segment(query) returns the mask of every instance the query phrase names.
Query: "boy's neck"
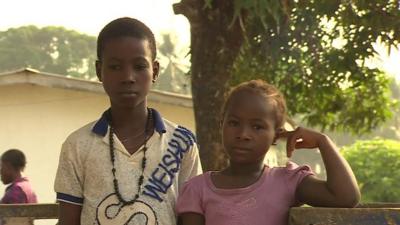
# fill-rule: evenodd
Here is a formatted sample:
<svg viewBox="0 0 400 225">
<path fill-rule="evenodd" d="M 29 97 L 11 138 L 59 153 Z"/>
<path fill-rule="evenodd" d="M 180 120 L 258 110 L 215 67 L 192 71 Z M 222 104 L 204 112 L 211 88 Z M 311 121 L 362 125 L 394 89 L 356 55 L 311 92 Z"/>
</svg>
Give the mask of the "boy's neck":
<svg viewBox="0 0 400 225">
<path fill-rule="evenodd" d="M 22 178 L 22 173 L 20 172 L 16 172 L 13 176 L 13 177 L 12 181 L 13 179 L 12 183 L 13 183 Z"/>
<path fill-rule="evenodd" d="M 147 105 L 143 103 L 143 104 L 137 106 L 132 108 L 125 107 L 123 108 L 111 106 L 111 111 L 112 121 L 113 125 L 116 130 L 123 130 L 127 129 L 140 130 L 144 129 L 147 119 Z"/>
</svg>

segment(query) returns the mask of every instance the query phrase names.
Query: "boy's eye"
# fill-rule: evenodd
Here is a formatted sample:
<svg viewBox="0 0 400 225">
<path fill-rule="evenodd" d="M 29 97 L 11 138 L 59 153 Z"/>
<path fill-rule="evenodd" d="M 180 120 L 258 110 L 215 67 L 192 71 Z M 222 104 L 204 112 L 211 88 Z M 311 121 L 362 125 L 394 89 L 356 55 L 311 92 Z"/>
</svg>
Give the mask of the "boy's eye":
<svg viewBox="0 0 400 225">
<path fill-rule="evenodd" d="M 134 69 L 137 70 L 144 70 L 148 68 L 149 67 L 145 64 L 138 64 L 134 66 Z"/>
<path fill-rule="evenodd" d="M 120 70 L 121 68 L 121 66 L 119 65 L 109 65 L 109 68 L 113 70 Z"/>
</svg>

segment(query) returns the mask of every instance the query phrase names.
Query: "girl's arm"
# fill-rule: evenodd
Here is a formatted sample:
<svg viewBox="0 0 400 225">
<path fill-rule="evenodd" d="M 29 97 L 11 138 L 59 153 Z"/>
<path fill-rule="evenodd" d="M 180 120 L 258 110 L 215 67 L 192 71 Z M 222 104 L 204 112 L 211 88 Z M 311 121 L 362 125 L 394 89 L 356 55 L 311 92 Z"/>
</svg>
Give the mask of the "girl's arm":
<svg viewBox="0 0 400 225">
<path fill-rule="evenodd" d="M 205 220 L 203 215 L 197 213 L 193 213 L 189 212 L 187 213 L 183 213 L 179 215 L 178 220 L 178 225 L 205 225 Z"/>
<path fill-rule="evenodd" d="M 327 180 L 325 181 L 319 179 L 312 175 L 305 177 L 299 185 L 296 192 L 297 196 L 300 201 L 313 206 L 338 207 L 353 207 L 357 205 L 360 199 L 360 193 L 354 174 L 346 160 L 341 156 L 335 145 L 328 136 L 314 131 L 303 128 L 299 128 L 292 132 L 286 132 L 287 142 L 287 150 L 289 157 L 295 148 L 319 148 L 327 173 Z"/>
</svg>

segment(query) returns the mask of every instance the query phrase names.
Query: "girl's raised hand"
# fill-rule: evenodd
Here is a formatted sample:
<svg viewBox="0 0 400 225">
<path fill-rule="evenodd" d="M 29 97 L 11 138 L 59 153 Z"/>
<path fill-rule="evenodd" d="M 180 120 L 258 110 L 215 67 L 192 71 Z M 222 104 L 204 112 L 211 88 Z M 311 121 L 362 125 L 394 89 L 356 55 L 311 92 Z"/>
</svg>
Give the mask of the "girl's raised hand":
<svg viewBox="0 0 400 225">
<path fill-rule="evenodd" d="M 294 131 L 289 131 L 283 130 L 278 132 L 277 135 L 276 140 L 284 138 L 288 139 L 287 140 L 286 149 L 287 153 L 287 157 L 291 157 L 293 152 L 295 149 L 304 148 L 310 149 L 315 148 L 319 148 L 320 142 L 324 137 L 324 134 L 305 128 L 301 127 L 297 127 Z"/>
<path fill-rule="evenodd" d="M 358 204 L 360 197 L 360 192 L 354 175 L 350 167 L 344 158 L 340 154 L 337 148 L 327 135 L 302 127 L 298 127 L 293 131 L 287 131 L 283 130 L 276 133 L 276 139 L 283 138 L 287 138 L 287 156 L 291 157 L 294 150 L 300 148 L 317 148 L 319 149 L 326 169 L 327 179 L 326 181 L 320 180 L 313 175 L 308 176 L 303 179 L 295 191 L 300 201 L 313 206 L 336 207 L 353 207 Z"/>
</svg>

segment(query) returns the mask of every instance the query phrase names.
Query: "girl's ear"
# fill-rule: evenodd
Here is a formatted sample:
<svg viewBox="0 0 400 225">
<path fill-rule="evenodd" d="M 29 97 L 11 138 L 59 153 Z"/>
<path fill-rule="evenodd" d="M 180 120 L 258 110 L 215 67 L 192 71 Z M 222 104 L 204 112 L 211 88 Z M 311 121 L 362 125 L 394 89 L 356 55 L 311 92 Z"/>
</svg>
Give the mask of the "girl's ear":
<svg viewBox="0 0 400 225">
<path fill-rule="evenodd" d="M 276 135 L 275 134 L 273 141 L 271 145 L 277 145 L 278 136 Z"/>
<path fill-rule="evenodd" d="M 279 138 L 281 133 L 285 131 L 284 128 L 280 127 L 282 128 L 277 128 L 275 131 L 275 135 L 273 140 L 272 145 L 277 145 L 277 142 Z"/>
<path fill-rule="evenodd" d="M 225 119 L 221 118 L 219 120 L 219 131 L 221 135 L 222 138 L 223 130 L 223 126 L 224 120 Z"/>
</svg>

